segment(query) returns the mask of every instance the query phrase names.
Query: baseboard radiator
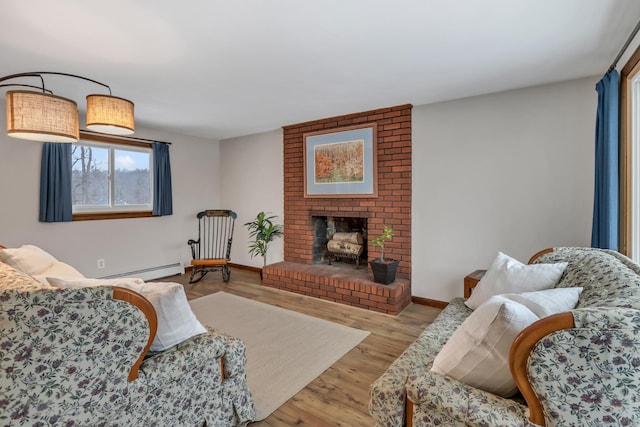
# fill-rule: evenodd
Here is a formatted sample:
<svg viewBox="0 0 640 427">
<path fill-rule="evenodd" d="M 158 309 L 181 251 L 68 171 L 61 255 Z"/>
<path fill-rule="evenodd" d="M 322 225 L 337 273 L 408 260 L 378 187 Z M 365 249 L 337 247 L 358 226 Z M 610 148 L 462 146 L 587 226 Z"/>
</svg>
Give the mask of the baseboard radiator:
<svg viewBox="0 0 640 427">
<path fill-rule="evenodd" d="M 147 281 L 170 276 L 180 274 L 184 274 L 184 265 L 180 262 L 176 262 L 174 263 L 141 269 L 118 274 L 102 277 L 105 279 L 111 279 L 125 277 L 131 277 L 140 278 Z"/>
</svg>

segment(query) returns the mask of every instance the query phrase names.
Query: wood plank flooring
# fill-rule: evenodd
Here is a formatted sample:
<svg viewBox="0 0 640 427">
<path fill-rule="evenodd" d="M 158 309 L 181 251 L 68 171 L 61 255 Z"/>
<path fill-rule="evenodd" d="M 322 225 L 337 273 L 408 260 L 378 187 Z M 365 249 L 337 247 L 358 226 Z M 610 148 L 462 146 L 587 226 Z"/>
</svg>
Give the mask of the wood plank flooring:
<svg viewBox="0 0 640 427">
<path fill-rule="evenodd" d="M 301 425 L 318 427 L 329 426 L 373 426 L 374 422 L 368 411 L 369 387 L 422 331 L 428 326 L 439 313 L 439 309 L 411 303 L 399 316 L 382 314 L 266 287 L 260 285 L 259 273 L 232 267 L 231 280 L 225 284 L 219 272 L 210 273 L 201 281 L 192 285 L 188 284 L 188 276 L 183 275 L 169 277 L 160 280 L 183 283 L 189 300 L 220 291 L 230 293 L 356 328 L 367 330 L 372 333 L 357 346 L 262 422 L 250 423 L 251 427 L 285 426 Z"/>
</svg>

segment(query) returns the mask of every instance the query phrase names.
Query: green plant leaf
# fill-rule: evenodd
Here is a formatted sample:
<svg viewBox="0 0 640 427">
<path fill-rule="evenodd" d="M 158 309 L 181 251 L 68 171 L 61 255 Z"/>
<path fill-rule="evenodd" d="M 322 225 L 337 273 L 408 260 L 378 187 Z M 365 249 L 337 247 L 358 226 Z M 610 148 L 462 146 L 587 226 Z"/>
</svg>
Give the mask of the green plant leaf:
<svg viewBox="0 0 640 427">
<path fill-rule="evenodd" d="M 384 260 L 384 252 L 385 242 L 388 240 L 392 240 L 394 234 L 393 229 L 384 225 L 382 234 L 376 237 L 372 238 L 370 242 L 375 246 L 379 247 L 381 251 L 381 260 Z"/>
<path fill-rule="evenodd" d="M 249 253 L 252 258 L 259 255 L 263 257 L 265 264 L 266 262 L 266 256 L 269 245 L 275 238 L 280 237 L 283 233 L 282 228 L 280 225 L 273 222 L 277 217 L 276 215 L 269 215 L 264 212 L 259 212 L 254 220 L 243 224 L 249 229 L 249 237 L 253 239 L 249 246 Z"/>
</svg>

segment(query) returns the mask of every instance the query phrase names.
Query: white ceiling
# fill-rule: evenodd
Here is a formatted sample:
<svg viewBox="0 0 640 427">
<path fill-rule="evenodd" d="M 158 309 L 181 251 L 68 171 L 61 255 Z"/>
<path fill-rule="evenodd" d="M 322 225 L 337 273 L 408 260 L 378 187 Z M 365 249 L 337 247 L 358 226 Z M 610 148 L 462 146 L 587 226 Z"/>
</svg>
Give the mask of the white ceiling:
<svg viewBox="0 0 640 427">
<path fill-rule="evenodd" d="M 137 125 L 212 139 L 221 139 L 276 129 L 284 125 L 406 103 L 418 105 L 558 81 L 604 74 L 640 18 L 640 0 L 193 0 L 3 0 L 0 21 L 0 76 L 27 71 L 54 71 L 81 75 L 109 84 L 114 94 L 134 101 Z M 76 100 L 82 111 L 86 94 L 104 92 L 102 87 L 70 78 L 45 77 L 45 84 L 57 94 Z"/>
</svg>

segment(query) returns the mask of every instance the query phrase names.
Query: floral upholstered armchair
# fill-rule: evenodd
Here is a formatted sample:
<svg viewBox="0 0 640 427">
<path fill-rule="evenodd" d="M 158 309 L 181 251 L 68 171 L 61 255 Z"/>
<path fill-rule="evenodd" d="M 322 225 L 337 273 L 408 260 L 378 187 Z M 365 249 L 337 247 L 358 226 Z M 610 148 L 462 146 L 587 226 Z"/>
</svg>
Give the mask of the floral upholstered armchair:
<svg viewBox="0 0 640 427">
<path fill-rule="evenodd" d="M 370 411 L 378 426 L 393 427 L 406 425 L 419 426 L 489 426 L 504 427 L 565 426 L 640 426 L 640 266 L 618 252 L 589 248 L 566 248 L 541 251 L 532 258 L 533 264 L 549 264 L 566 263 L 566 268 L 551 291 L 581 289 L 576 306 L 535 321 L 519 333 L 507 351 L 506 372 L 511 373 L 520 392 L 507 398 L 486 390 L 486 383 L 481 386 L 470 385 L 467 380 L 435 372 L 432 365 L 461 326 L 479 308 L 471 309 L 464 303 L 470 300 L 456 297 L 371 387 Z"/>
<path fill-rule="evenodd" d="M 246 383 L 244 342 L 211 330 L 197 334 L 160 352 L 148 355 L 157 327 L 157 318 L 152 304 L 138 293 L 129 289 L 110 286 L 70 288 L 53 288 L 0 261 L 0 425 L 25 425 L 182 426 L 244 426 L 254 418 L 253 402 Z"/>
</svg>

